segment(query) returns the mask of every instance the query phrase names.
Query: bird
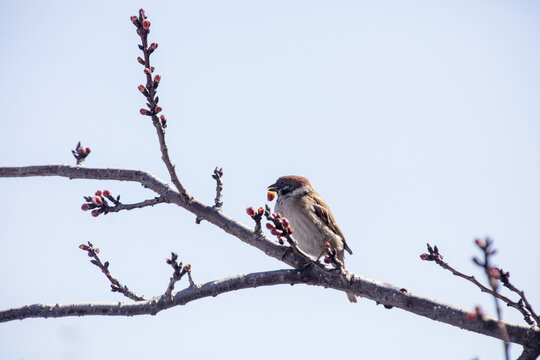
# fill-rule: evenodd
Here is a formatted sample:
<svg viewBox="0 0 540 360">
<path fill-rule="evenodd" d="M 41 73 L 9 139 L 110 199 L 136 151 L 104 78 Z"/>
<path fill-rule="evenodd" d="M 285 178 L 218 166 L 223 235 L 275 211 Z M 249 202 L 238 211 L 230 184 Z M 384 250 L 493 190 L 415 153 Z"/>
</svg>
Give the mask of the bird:
<svg viewBox="0 0 540 360">
<path fill-rule="evenodd" d="M 301 176 L 290 175 L 279 177 L 276 182 L 268 187 L 269 191 L 277 193 L 277 198 L 274 210 L 288 219 L 294 231 L 294 237 L 298 244 L 299 248 L 318 259 L 325 253 L 325 243 L 329 243 L 332 249 L 336 250 L 338 259 L 344 264 L 344 252 L 353 253 L 346 241 L 343 233 L 337 224 L 333 214 L 324 200 L 313 188 L 308 179 Z M 346 293 L 350 302 L 357 303 L 356 296 L 351 293 Z"/>
</svg>

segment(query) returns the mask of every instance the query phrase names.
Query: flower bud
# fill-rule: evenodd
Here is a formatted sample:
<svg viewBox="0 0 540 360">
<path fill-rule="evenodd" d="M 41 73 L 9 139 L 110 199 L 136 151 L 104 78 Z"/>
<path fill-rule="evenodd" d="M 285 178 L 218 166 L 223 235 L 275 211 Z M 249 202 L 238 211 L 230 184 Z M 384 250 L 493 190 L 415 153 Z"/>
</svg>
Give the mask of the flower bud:
<svg viewBox="0 0 540 360">
<path fill-rule="evenodd" d="M 95 194 L 97 196 L 101 197 L 103 194 L 104 193 L 100 190 L 97 190 Z"/>
<path fill-rule="evenodd" d="M 326 242 L 325 245 L 326 248 L 330 248 L 331 246 L 329 242 Z"/>
<path fill-rule="evenodd" d="M 286 218 L 282 218 L 282 225 L 286 228 L 290 227 L 290 223 L 288 219 Z"/>
<path fill-rule="evenodd" d="M 133 24 L 138 27 L 140 26 L 140 24 L 138 20 L 138 17 L 134 15 L 135 16 L 131 16 L 130 19 Z"/>
<path fill-rule="evenodd" d="M 143 115 L 148 115 L 148 111 L 146 109 L 142 108 L 140 110 L 140 114 Z"/>
<path fill-rule="evenodd" d="M 429 256 L 428 254 L 424 253 L 423 252 L 420 256 L 421 260 L 428 260 Z"/>
<path fill-rule="evenodd" d="M 256 213 L 253 207 L 249 207 L 246 209 L 246 213 L 250 216 L 252 217 L 256 215 Z"/>
<path fill-rule="evenodd" d="M 480 238 L 476 238 L 478 239 L 475 239 L 475 242 L 477 246 L 483 249 L 486 247 L 486 243 L 482 240 Z"/>
<path fill-rule="evenodd" d="M 138 57 L 137 60 L 140 64 L 145 65 L 145 62 L 143 58 L 142 57 Z"/>
<path fill-rule="evenodd" d="M 103 192 L 103 196 L 107 197 L 111 197 L 112 195 L 110 191 L 108 190 L 104 190 Z"/>
<path fill-rule="evenodd" d="M 262 215 L 264 213 L 264 209 L 261 207 L 259 207 L 258 212 L 258 214 Z"/>
<path fill-rule="evenodd" d="M 184 266 L 184 271 L 190 271 L 191 270 L 191 266 L 192 265 L 188 264 Z"/>
<path fill-rule="evenodd" d="M 495 268 L 491 268 L 488 270 L 488 274 L 489 278 L 497 280 L 500 280 L 501 276 L 500 275 L 499 269 Z"/>
<path fill-rule="evenodd" d="M 325 256 L 324 261 L 324 263 L 329 264 L 331 263 L 331 260 L 329 256 Z"/>
<path fill-rule="evenodd" d="M 144 94 L 146 91 L 147 93 L 147 88 L 143 85 L 139 85 L 138 88 L 139 91 Z"/>
<path fill-rule="evenodd" d="M 154 72 L 155 68 L 154 66 L 151 66 L 150 69 L 152 73 Z"/>
<path fill-rule="evenodd" d="M 287 228 L 287 231 L 290 233 L 288 234 L 293 234 L 294 233 L 294 229 L 292 227 L 288 227 L 290 228 Z"/>
<path fill-rule="evenodd" d="M 155 78 L 154 76 L 154 81 L 155 83 L 159 83 L 161 80 L 161 76 L 160 74 L 156 74 Z"/>
<path fill-rule="evenodd" d="M 86 147 L 85 152 L 87 156 L 91 151 L 91 148 L 90 147 Z"/>
<path fill-rule="evenodd" d="M 271 231 L 272 234 L 278 236 L 282 235 L 283 232 L 280 230 L 276 228 L 273 228 Z"/>
<path fill-rule="evenodd" d="M 91 200 L 94 205 L 99 206 L 103 205 L 103 201 L 101 197 L 99 196 L 93 196 Z"/>
<path fill-rule="evenodd" d="M 268 230 L 273 230 L 275 227 L 276 226 L 272 223 L 266 223 L 266 226 Z"/>
<path fill-rule="evenodd" d="M 160 106 L 156 106 L 154 109 L 154 113 L 157 114 L 162 111 L 162 107 Z"/>
<path fill-rule="evenodd" d="M 151 74 L 151 70 L 149 68 L 145 68 L 144 71 L 145 74 Z"/>
<path fill-rule="evenodd" d="M 154 42 L 150 44 L 149 49 L 149 50 L 153 51 L 157 49 L 158 48 L 158 44 Z"/>
<path fill-rule="evenodd" d="M 86 156 L 87 155 L 86 150 L 85 148 L 81 148 L 77 149 L 77 150 L 80 155 Z"/>
<path fill-rule="evenodd" d="M 96 210 L 98 209 L 94 210 L 91 212 L 91 214 L 94 218 L 95 217 L 99 216 L 101 212 L 99 211 L 101 210 Z"/>
<path fill-rule="evenodd" d="M 149 20 L 145 19 L 142 24 L 143 28 L 148 31 L 151 25 L 151 22 Z"/>
<path fill-rule="evenodd" d="M 146 14 L 144 9 L 142 7 L 139 11 L 139 13 L 143 18 L 146 17 Z"/>
<path fill-rule="evenodd" d="M 274 200 L 276 193 L 272 191 L 269 191 L 267 194 L 267 200 L 270 202 Z"/>
<path fill-rule="evenodd" d="M 82 250 L 85 250 L 86 251 L 90 249 L 90 247 L 89 246 L 85 244 L 81 244 L 80 246 L 79 244 L 79 248 Z"/>
<path fill-rule="evenodd" d="M 88 211 L 90 209 L 90 205 L 86 203 L 82 205 L 81 208 L 83 211 Z"/>
</svg>

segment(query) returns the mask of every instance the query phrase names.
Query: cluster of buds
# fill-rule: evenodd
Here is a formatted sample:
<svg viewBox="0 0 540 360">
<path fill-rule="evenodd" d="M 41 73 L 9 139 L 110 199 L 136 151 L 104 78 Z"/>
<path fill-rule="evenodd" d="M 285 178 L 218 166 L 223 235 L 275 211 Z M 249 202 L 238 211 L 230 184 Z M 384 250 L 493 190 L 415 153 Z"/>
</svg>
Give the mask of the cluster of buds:
<svg viewBox="0 0 540 360">
<path fill-rule="evenodd" d="M 142 45 L 139 45 L 139 49 L 144 53 L 144 57 L 138 56 L 137 61 L 144 66 L 144 72 L 146 75 L 147 80 L 146 85 L 142 84 L 138 86 L 139 91 L 147 98 L 147 108 L 141 108 L 139 114 L 152 117 L 155 125 L 161 125 L 162 128 L 166 128 L 166 117 L 162 115 L 158 117 L 158 114 L 163 110 L 161 106 L 158 105 L 160 97 L 156 96 L 156 91 L 161 81 L 161 75 L 157 74 L 152 78 L 155 68 L 149 64 L 150 55 L 158 48 L 158 43 L 153 42 L 149 46 L 147 37 L 151 23 L 147 18 L 144 9 L 139 9 L 139 16 L 131 16 L 131 21 L 137 28 L 137 34 L 141 37 Z"/>
<path fill-rule="evenodd" d="M 269 221 L 266 225 L 266 229 L 270 230 L 271 234 L 277 237 L 279 243 L 283 246 L 285 238 L 289 243 L 292 243 L 292 240 L 290 236 L 294 233 L 294 229 L 292 228 L 289 220 L 283 216 L 278 212 L 271 213 L 270 209 L 267 204 L 265 212 L 266 219 Z"/>
<path fill-rule="evenodd" d="M 94 217 L 96 217 L 103 213 L 103 214 L 107 214 L 111 208 L 108 203 L 107 199 L 111 201 L 115 205 L 121 204 L 119 203 L 120 196 L 118 195 L 115 199 L 109 190 L 97 190 L 94 196 L 84 196 L 86 203 L 82 203 L 81 210 L 86 211 L 92 210 L 90 214 Z"/>
<path fill-rule="evenodd" d="M 437 246 L 431 247 L 429 243 L 427 245 L 428 253 L 422 253 L 420 256 L 421 260 L 429 261 L 433 261 L 442 260 L 443 256 L 439 253 Z"/>
<path fill-rule="evenodd" d="M 94 248 L 92 243 L 90 242 L 86 243 L 88 244 L 83 244 L 79 245 L 79 248 L 84 251 L 87 251 L 89 257 L 93 257 L 94 255 L 99 253 L 99 248 Z M 107 262 L 107 266 L 108 268 L 108 264 Z"/>
<path fill-rule="evenodd" d="M 466 318 L 467 320 L 472 322 L 480 319 L 480 320 L 484 318 L 484 314 L 480 306 L 476 306 L 474 311 L 470 312 L 469 311 L 466 315 Z"/>
<path fill-rule="evenodd" d="M 264 213 L 264 209 L 261 207 L 258 208 L 258 210 L 256 210 L 251 206 L 246 209 L 246 213 L 251 217 L 258 223 L 260 223 L 261 220 Z"/>
<path fill-rule="evenodd" d="M 141 8 L 139 11 L 139 16 L 134 15 L 130 17 L 131 22 L 135 25 L 137 29 L 137 33 L 141 36 L 148 34 L 150 31 L 151 22 L 148 20 L 144 9 Z"/>
<path fill-rule="evenodd" d="M 77 165 L 81 165 L 89 154 L 90 154 L 92 148 L 88 147 L 83 147 L 79 141 L 75 149 L 76 150 L 72 150 L 72 154 L 73 154 L 77 162 Z"/>
</svg>

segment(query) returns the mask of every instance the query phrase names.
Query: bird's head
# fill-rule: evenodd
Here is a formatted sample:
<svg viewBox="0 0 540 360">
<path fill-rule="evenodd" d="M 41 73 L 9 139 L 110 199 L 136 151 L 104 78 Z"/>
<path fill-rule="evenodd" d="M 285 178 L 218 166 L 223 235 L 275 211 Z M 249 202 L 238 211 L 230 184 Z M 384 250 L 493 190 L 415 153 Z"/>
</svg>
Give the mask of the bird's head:
<svg viewBox="0 0 540 360">
<path fill-rule="evenodd" d="M 278 196 L 283 196 L 290 195 L 294 196 L 299 195 L 303 195 L 307 193 L 313 189 L 308 179 L 300 176 L 289 175 L 278 178 L 276 182 L 268 187 L 269 191 L 277 192 Z"/>
</svg>

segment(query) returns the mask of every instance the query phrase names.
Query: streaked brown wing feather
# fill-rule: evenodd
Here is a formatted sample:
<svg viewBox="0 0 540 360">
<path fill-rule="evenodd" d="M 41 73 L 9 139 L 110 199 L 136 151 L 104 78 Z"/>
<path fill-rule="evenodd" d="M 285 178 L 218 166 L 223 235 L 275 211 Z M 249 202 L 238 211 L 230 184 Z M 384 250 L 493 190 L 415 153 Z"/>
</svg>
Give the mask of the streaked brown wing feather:
<svg viewBox="0 0 540 360">
<path fill-rule="evenodd" d="M 314 209 L 315 213 L 331 230 L 342 238 L 344 243 L 344 249 L 352 255 L 352 251 L 349 247 L 346 242 L 345 237 L 341 230 L 337 224 L 334 217 L 330 211 L 328 210 L 329 208 L 325 201 L 315 192 L 312 197 L 315 201 Z"/>
</svg>

